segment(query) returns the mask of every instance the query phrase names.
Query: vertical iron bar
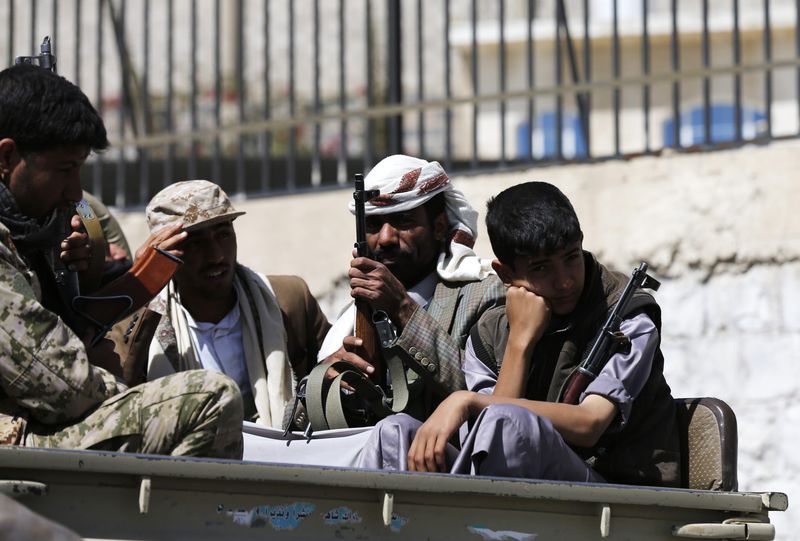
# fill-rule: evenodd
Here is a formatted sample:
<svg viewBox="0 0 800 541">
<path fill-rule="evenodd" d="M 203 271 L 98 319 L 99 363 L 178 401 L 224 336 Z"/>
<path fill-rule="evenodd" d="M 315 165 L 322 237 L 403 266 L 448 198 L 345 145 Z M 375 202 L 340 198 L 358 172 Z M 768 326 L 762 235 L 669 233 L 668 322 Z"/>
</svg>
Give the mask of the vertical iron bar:
<svg viewBox="0 0 800 541">
<path fill-rule="evenodd" d="M 214 94 L 213 115 L 215 128 L 219 128 L 221 123 L 221 95 L 222 91 L 221 84 L 221 38 L 220 34 L 221 28 L 221 8 L 220 4 L 221 0 L 215 0 L 214 5 L 214 17 L 213 56 L 214 90 Z M 215 133 L 213 144 L 212 173 L 214 182 L 221 183 L 221 145 L 219 135 Z"/>
<path fill-rule="evenodd" d="M 577 63 L 577 56 L 574 49 L 574 45 L 570 33 L 565 4 L 563 0 L 559 0 L 557 4 L 557 13 L 558 23 L 563 34 L 563 38 L 566 45 L 571 77 L 573 83 L 577 85 L 580 81 Z M 580 123 L 584 135 L 588 133 L 589 125 L 588 119 L 589 115 L 588 108 L 586 104 L 586 100 L 588 92 L 575 92 L 576 105 L 578 109 Z M 584 136 L 584 144 L 588 147 L 588 141 Z"/>
<path fill-rule="evenodd" d="M 148 136 L 151 132 L 149 82 L 150 56 L 149 42 L 150 36 L 149 26 L 150 12 L 150 0 L 144 0 L 142 17 L 143 25 L 142 78 L 141 86 L 142 116 L 141 123 L 143 136 Z M 149 173 L 149 158 L 150 150 L 145 147 L 140 149 L 139 154 L 139 201 L 141 205 L 145 205 L 149 199 L 149 186 L 150 182 Z"/>
<path fill-rule="evenodd" d="M 366 104 L 369 110 L 374 104 L 373 58 L 372 35 L 372 21 L 371 0 L 364 0 L 365 24 L 366 72 Z M 364 143 L 364 162 L 363 166 L 365 171 L 372 166 L 373 159 L 373 149 L 374 123 L 371 117 L 367 116 L 365 120 L 366 126 L 366 139 Z"/>
<path fill-rule="evenodd" d="M 98 20 L 96 42 L 96 70 L 95 74 L 96 80 L 96 110 L 102 119 L 104 111 L 102 75 L 103 45 L 103 10 L 104 0 L 97 0 L 97 8 Z M 92 185 L 93 185 L 92 192 L 98 199 L 103 200 L 102 179 L 102 154 L 97 154 L 94 161 Z"/>
<path fill-rule="evenodd" d="M 450 56 L 451 52 L 450 39 L 450 0 L 444 0 L 444 34 L 445 38 L 444 51 L 445 58 L 444 59 L 444 79 L 445 99 L 448 100 L 452 97 L 451 76 L 451 63 Z M 448 171 L 452 168 L 452 109 L 448 106 L 444 110 L 445 120 L 445 166 Z"/>
<path fill-rule="evenodd" d="M 198 87 L 197 82 L 197 0 L 191 0 L 190 7 L 190 111 L 190 127 L 192 134 L 198 130 L 197 105 L 197 91 Z M 189 145 L 188 177 L 192 179 L 197 178 L 197 149 L 199 142 L 190 138 Z"/>
<path fill-rule="evenodd" d="M 321 112 L 320 85 L 320 31 L 319 0 L 313 0 L 313 71 L 312 81 L 313 89 L 313 100 L 314 114 L 318 116 Z M 320 156 L 321 138 L 321 123 L 315 122 L 313 128 L 312 154 L 311 165 L 311 184 L 318 187 L 321 183 L 321 160 Z"/>
<path fill-rule="evenodd" d="M 619 84 L 620 74 L 620 49 L 618 19 L 618 0 L 612 0 L 612 7 L 613 34 L 612 43 L 612 68 L 614 81 Z M 620 120 L 621 96 L 621 90 L 617 83 L 613 90 L 614 141 L 614 152 L 617 157 L 621 155 Z"/>
<path fill-rule="evenodd" d="M 9 12 L 9 23 L 7 28 L 8 36 L 8 65 L 13 65 L 14 61 L 14 26 L 15 28 L 14 19 L 14 8 L 15 4 L 14 0 L 8 0 Z"/>
<path fill-rule="evenodd" d="M 388 34 L 388 95 L 387 104 L 400 104 L 402 100 L 402 43 L 401 10 L 400 0 L 388 0 L 387 18 Z M 403 145 L 403 129 L 402 114 L 398 114 L 387 119 L 388 126 L 389 154 L 402 153 Z"/>
<path fill-rule="evenodd" d="M 526 65 L 527 85 L 530 90 L 534 89 L 535 85 L 534 52 L 534 37 L 533 33 L 535 14 L 535 0 L 528 0 L 527 7 L 527 33 L 526 48 L 527 60 Z M 533 137 L 535 130 L 535 100 L 534 96 L 530 96 L 526 105 L 526 111 L 528 128 L 527 139 L 526 143 L 528 147 L 528 159 L 532 162 L 534 159 Z"/>
<path fill-rule="evenodd" d="M 642 58 L 642 69 L 645 79 L 650 75 L 650 44 L 648 24 L 648 4 L 649 0 L 642 0 L 642 36 L 641 40 Z M 647 154 L 651 151 L 650 132 L 650 83 L 644 83 L 642 87 L 642 98 L 644 126 L 645 146 L 644 150 Z"/>
<path fill-rule="evenodd" d="M 766 123 L 766 134 L 768 138 L 772 138 L 772 69 L 766 68 L 764 75 L 765 109 Z M 770 16 L 770 0 L 764 0 L 764 20 L 763 39 L 764 57 L 765 65 L 771 63 L 772 59 L 771 23 Z"/>
<path fill-rule="evenodd" d="M 672 104 L 673 126 L 673 138 L 674 148 L 681 148 L 680 135 L 681 128 L 680 109 L 680 84 L 677 79 L 672 82 Z M 677 74 L 680 68 L 679 61 L 678 27 L 677 18 L 677 0 L 671 0 L 671 23 L 672 27 L 670 44 L 671 50 L 671 64 L 673 73 Z"/>
<path fill-rule="evenodd" d="M 479 92 L 478 60 L 477 55 L 478 46 L 477 41 L 477 0 L 471 0 L 471 36 L 472 40 L 471 57 L 471 64 L 472 86 L 473 97 L 477 97 Z M 478 108 L 477 103 L 473 102 L 472 107 L 472 145 L 471 168 L 476 170 L 477 166 L 477 151 L 478 143 L 477 138 Z"/>
<path fill-rule="evenodd" d="M 127 78 L 127 72 L 125 64 L 126 60 L 122 53 L 123 48 L 119 46 L 120 76 L 120 90 L 121 94 L 118 104 L 118 136 L 120 141 L 124 140 L 125 136 L 125 124 L 127 113 L 128 100 L 126 98 Z M 115 189 L 115 205 L 120 208 L 124 208 L 126 204 L 125 183 L 125 148 L 121 146 L 117 150 L 117 165 Z M 126 0 L 120 0 L 119 9 L 119 19 L 118 40 L 124 44 L 125 36 Z"/>
<path fill-rule="evenodd" d="M 499 22 L 499 86 L 501 94 L 506 93 L 506 65 L 505 32 L 504 26 L 505 16 L 505 0 L 499 0 L 498 16 Z M 504 166 L 506 161 L 506 103 L 505 99 L 501 99 L 499 104 L 500 112 L 500 150 L 499 165 Z"/>
<path fill-rule="evenodd" d="M 711 135 L 711 110 L 710 106 L 711 98 L 711 81 L 709 76 L 703 77 L 703 127 L 704 133 L 703 140 L 705 145 L 712 144 Z M 705 69 L 710 68 L 710 46 L 708 16 L 708 0 L 702 0 L 702 64 Z"/>
<path fill-rule="evenodd" d="M 38 0 L 30 0 L 31 11 L 30 30 L 30 36 L 31 44 L 29 50 L 32 52 L 28 54 L 38 54 L 38 46 L 36 32 L 37 8 Z"/>
<path fill-rule="evenodd" d="M 7 64 L 11 67 L 14 63 L 14 0 L 8 0 L 8 27 L 6 30 L 8 33 L 8 60 Z"/>
<path fill-rule="evenodd" d="M 556 155 L 557 160 L 563 160 L 563 143 L 562 139 L 563 125 L 563 104 L 562 85 L 563 81 L 561 41 L 562 37 L 562 26 L 560 23 L 559 12 L 563 6 L 561 0 L 558 0 L 555 7 L 555 20 L 554 18 L 556 40 L 554 46 L 555 62 L 554 60 L 556 86 L 557 90 L 555 97 L 556 101 L 555 114 L 555 131 L 554 136 Z"/>
<path fill-rule="evenodd" d="M 422 0 L 417 0 L 416 4 L 417 16 L 417 40 L 416 44 L 417 62 L 417 99 L 420 104 L 424 101 L 423 68 L 424 68 L 423 55 L 423 4 Z M 422 157 L 426 156 L 425 143 L 425 109 L 418 110 L 418 121 L 417 125 L 419 148 L 418 155 Z"/>
<path fill-rule="evenodd" d="M 52 0 L 51 3 L 52 25 L 52 41 L 51 39 L 52 47 L 52 52 L 57 58 L 59 54 L 58 46 L 60 42 L 58 34 L 58 4 L 57 0 Z M 34 50 L 34 54 L 39 51 Z M 76 62 L 78 62 L 79 58 L 76 58 Z"/>
<path fill-rule="evenodd" d="M 270 85 L 270 72 L 272 68 L 272 61 L 270 60 L 269 27 L 270 20 L 269 5 L 269 0 L 264 1 L 264 116 L 264 120 L 268 120 L 272 115 L 272 97 Z M 266 130 L 262 139 L 264 143 L 264 147 L 261 156 L 261 190 L 270 192 L 272 180 L 272 131 Z"/>
<path fill-rule="evenodd" d="M 587 84 L 591 82 L 591 50 L 590 27 L 590 10 L 588 0 L 584 0 L 583 5 L 583 14 L 584 18 L 583 23 L 584 30 L 583 45 L 584 79 Z M 584 109 L 583 119 L 582 120 L 583 124 L 586 158 L 591 157 L 591 135 L 590 131 L 591 107 L 591 91 L 587 90 L 583 95 Z"/>
<path fill-rule="evenodd" d="M 795 0 L 795 45 L 796 57 L 800 59 L 800 0 Z M 800 65 L 796 70 L 796 91 L 798 111 L 798 133 L 800 133 Z"/>
<path fill-rule="evenodd" d="M 295 15 L 295 2 L 289 2 L 289 19 L 288 23 L 289 31 L 289 76 L 288 95 L 289 117 L 294 118 L 296 112 L 295 93 Z M 294 191 L 296 184 L 295 173 L 296 175 L 296 159 L 295 155 L 296 149 L 296 140 L 297 126 L 290 126 L 288 133 L 287 158 L 287 184 L 286 189 L 289 191 Z"/>
<path fill-rule="evenodd" d="M 338 14 L 339 30 L 339 104 L 339 108 L 342 113 L 346 113 L 346 59 L 345 48 L 346 44 L 345 39 L 345 0 L 339 0 L 339 10 Z M 343 117 L 340 122 L 340 127 L 337 172 L 337 178 L 339 183 L 343 185 L 348 182 L 347 161 L 347 120 Z"/>
<path fill-rule="evenodd" d="M 271 117 L 271 89 L 270 85 L 271 79 L 270 74 L 271 70 L 270 49 L 270 4 L 269 0 L 265 0 L 264 5 L 264 16 L 263 20 L 264 30 L 264 48 L 263 52 L 265 65 L 264 72 L 264 93 L 263 97 L 264 103 L 263 118 L 266 120 Z M 265 192 L 270 191 L 271 177 L 272 145 L 273 135 L 272 131 L 266 130 L 261 138 L 263 144 L 261 160 L 261 190 Z"/>
<path fill-rule="evenodd" d="M 243 124 L 245 117 L 245 92 L 246 92 L 244 80 L 244 33 L 240 30 L 236 32 L 235 67 L 236 79 L 238 121 Z M 235 190 L 237 194 L 242 195 L 246 193 L 245 175 L 244 136 L 240 133 L 237 137 L 236 182 L 236 186 Z M 245 23 L 243 6 L 244 0 L 236 0 L 236 24 L 235 28 L 239 29 L 243 28 Z M 290 7 L 294 2 L 289 2 Z"/>
<path fill-rule="evenodd" d="M 740 142 L 743 136 L 742 129 L 742 112 L 741 73 L 737 71 L 734 75 L 734 118 L 736 141 Z M 734 64 L 737 68 L 741 66 L 741 39 L 739 21 L 739 0 L 733 0 L 733 58 Z"/>
<path fill-rule="evenodd" d="M 77 30 L 75 34 L 75 46 L 73 54 L 75 61 L 75 68 L 74 81 L 76 86 L 80 87 L 81 81 L 81 72 L 80 68 L 81 64 L 80 60 L 81 58 L 80 54 L 81 34 L 80 28 L 81 20 L 81 12 L 82 0 L 75 0 L 75 23 Z"/>
<path fill-rule="evenodd" d="M 174 24 L 174 5 L 173 0 L 167 0 L 167 53 L 166 78 L 167 76 L 166 117 L 165 128 L 168 133 L 173 131 L 174 127 L 173 122 L 173 98 L 174 90 L 173 75 L 174 57 L 173 53 L 174 49 L 173 33 L 172 31 Z M 167 143 L 167 154 L 164 166 L 164 176 L 163 183 L 166 187 L 175 181 L 174 176 L 175 146 L 173 143 Z"/>
</svg>

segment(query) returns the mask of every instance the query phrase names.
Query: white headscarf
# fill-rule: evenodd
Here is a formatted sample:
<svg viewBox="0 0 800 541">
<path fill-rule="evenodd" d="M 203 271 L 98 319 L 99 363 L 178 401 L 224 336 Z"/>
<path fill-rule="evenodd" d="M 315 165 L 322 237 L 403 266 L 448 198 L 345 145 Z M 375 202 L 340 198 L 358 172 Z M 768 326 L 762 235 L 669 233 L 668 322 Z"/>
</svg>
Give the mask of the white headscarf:
<svg viewBox="0 0 800 541">
<path fill-rule="evenodd" d="M 404 155 L 392 155 L 380 161 L 365 178 L 365 190 L 378 189 L 380 194 L 365 203 L 366 216 L 402 212 L 419 207 L 439 193 L 444 193 L 447 217 L 450 225 L 449 234 L 450 250 L 439 255 L 436 272 L 445 281 L 465 281 L 480 280 L 492 273 L 491 259 L 479 258 L 472 249 L 476 240 L 478 212 L 469 204 L 461 192 L 453 188 L 448 176 L 440 164 Z M 350 212 L 355 214 L 355 205 L 352 200 L 349 205 Z"/>
</svg>

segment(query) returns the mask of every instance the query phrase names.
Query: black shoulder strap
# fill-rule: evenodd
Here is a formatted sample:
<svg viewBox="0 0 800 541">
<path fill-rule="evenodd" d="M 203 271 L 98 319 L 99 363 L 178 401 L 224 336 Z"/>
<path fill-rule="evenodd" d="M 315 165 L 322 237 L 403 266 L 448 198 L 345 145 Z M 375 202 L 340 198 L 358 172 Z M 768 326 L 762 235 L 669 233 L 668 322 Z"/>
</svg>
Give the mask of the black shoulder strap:
<svg viewBox="0 0 800 541">
<path fill-rule="evenodd" d="M 622 317 L 629 318 L 640 312 L 646 313 L 660 331 L 661 325 L 661 313 L 660 308 L 654 298 L 649 292 L 639 289 L 634 294 L 630 300 Z"/>
<path fill-rule="evenodd" d="M 480 330 L 481 326 L 480 321 L 473 326 L 469 334 L 471 341 L 472 347 L 478 359 L 497 375 L 500 368 L 493 352 L 489 347 L 488 349 L 481 335 Z"/>
</svg>

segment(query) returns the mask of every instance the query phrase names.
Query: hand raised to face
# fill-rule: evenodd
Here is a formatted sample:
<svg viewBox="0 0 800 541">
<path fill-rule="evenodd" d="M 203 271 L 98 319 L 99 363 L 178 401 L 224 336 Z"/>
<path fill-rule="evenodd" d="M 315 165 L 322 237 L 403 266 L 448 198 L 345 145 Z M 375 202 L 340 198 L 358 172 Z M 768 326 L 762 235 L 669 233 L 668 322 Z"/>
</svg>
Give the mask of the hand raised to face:
<svg viewBox="0 0 800 541">
<path fill-rule="evenodd" d="M 71 216 L 70 226 L 72 230 L 68 237 L 60 243 L 60 258 L 70 271 L 82 271 L 88 268 L 92 252 L 88 234 L 80 230 L 81 226 L 81 221 L 78 215 Z"/>
<path fill-rule="evenodd" d="M 352 297 L 366 302 L 374 310 L 384 310 L 392 320 L 398 330 L 402 329 L 410 318 L 417 306 L 415 302 L 411 299 L 405 287 L 395 275 L 384 264 L 365 257 L 356 257 L 351 262 L 349 274 Z"/>
</svg>

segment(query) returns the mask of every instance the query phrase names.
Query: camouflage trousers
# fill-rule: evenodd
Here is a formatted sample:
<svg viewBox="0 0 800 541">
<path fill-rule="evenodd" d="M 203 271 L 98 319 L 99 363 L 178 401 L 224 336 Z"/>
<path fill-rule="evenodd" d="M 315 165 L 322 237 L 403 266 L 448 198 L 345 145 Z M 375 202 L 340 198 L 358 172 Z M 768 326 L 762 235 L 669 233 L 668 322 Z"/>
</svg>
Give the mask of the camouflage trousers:
<svg viewBox="0 0 800 541">
<path fill-rule="evenodd" d="M 223 374 L 202 370 L 192 370 L 171 375 L 140 385 L 107 400 L 82 420 L 70 425 L 56 427 L 43 425 L 32 421 L 27 426 L 25 446 L 102 450 L 185 456 L 196 456 L 241 459 L 243 450 L 242 437 L 243 409 L 241 395 L 235 382 Z"/>
</svg>

